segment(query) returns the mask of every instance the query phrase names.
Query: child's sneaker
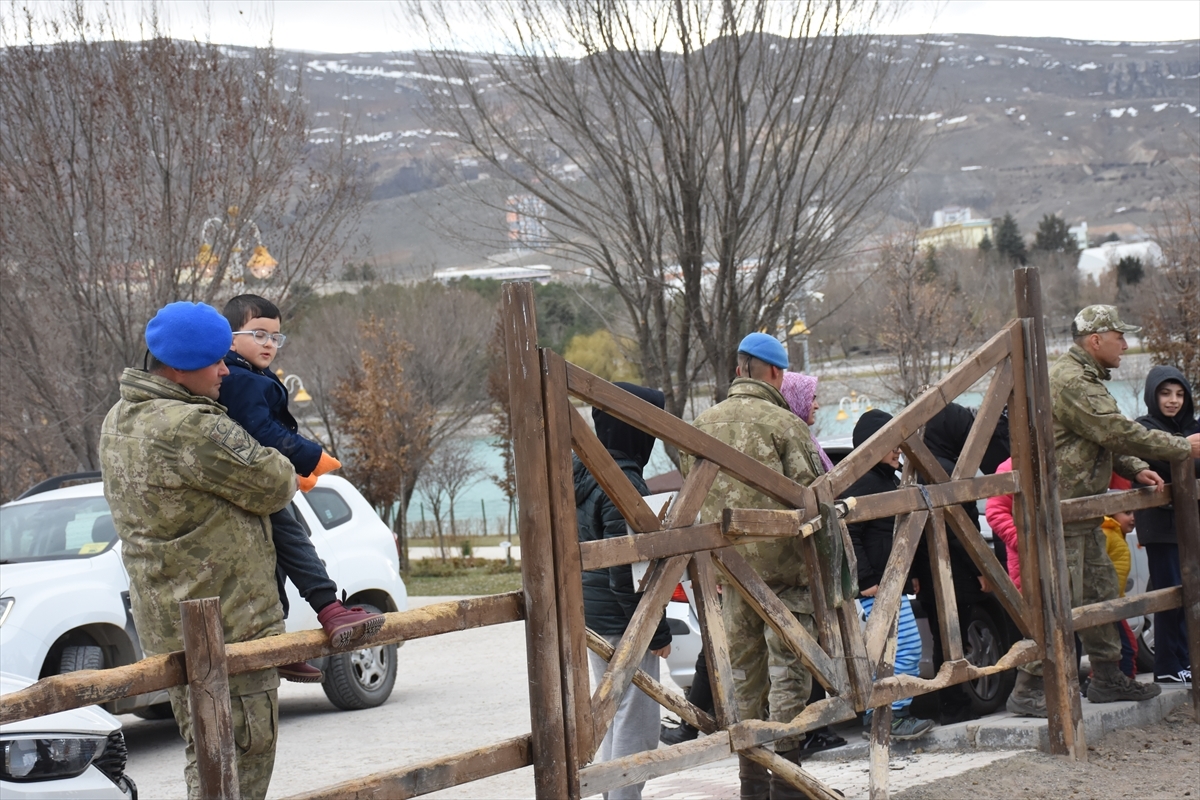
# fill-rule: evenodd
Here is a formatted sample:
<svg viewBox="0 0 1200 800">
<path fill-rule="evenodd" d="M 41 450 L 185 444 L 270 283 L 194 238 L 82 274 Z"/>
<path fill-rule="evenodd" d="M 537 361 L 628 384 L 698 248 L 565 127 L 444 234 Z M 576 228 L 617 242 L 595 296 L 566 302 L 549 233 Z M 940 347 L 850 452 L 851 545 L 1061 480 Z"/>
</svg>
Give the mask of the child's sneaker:
<svg viewBox="0 0 1200 800">
<path fill-rule="evenodd" d="M 1154 679 L 1156 683 L 1176 684 L 1181 685 L 1192 683 L 1192 675 L 1190 669 L 1184 669 L 1176 673 L 1155 675 Z"/>
<path fill-rule="evenodd" d="M 892 740 L 904 741 L 916 739 L 928 733 L 935 725 L 932 720 L 922 719 L 906 715 L 894 717 L 891 726 L 891 736 Z"/>
<path fill-rule="evenodd" d="M 318 612 L 318 620 L 327 634 L 333 647 L 341 648 L 353 641 L 363 640 L 371 637 L 378 633 L 383 625 L 385 618 L 382 613 L 370 612 L 358 606 L 348 608 L 337 600 Z"/>
<path fill-rule="evenodd" d="M 323 681 L 323 671 L 302 661 L 277 667 L 280 677 L 292 682 L 303 683 L 319 683 Z"/>
</svg>

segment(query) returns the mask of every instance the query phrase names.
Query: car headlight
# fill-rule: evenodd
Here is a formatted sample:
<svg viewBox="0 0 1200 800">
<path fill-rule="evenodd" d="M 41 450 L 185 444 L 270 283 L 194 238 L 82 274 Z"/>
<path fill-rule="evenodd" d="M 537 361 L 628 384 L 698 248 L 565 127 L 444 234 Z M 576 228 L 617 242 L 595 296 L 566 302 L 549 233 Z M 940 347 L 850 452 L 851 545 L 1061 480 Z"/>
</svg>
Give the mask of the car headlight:
<svg viewBox="0 0 1200 800">
<path fill-rule="evenodd" d="M 0 761 L 0 779 L 15 782 L 27 782 L 70 778 L 82 774 L 104 749 L 105 737 L 61 737 L 47 738 L 24 737 L 0 740 L 3 757 Z"/>
<path fill-rule="evenodd" d="M 0 625 L 1 627 L 7 618 L 15 602 L 15 599 L 11 597 L 0 598 Z"/>
</svg>

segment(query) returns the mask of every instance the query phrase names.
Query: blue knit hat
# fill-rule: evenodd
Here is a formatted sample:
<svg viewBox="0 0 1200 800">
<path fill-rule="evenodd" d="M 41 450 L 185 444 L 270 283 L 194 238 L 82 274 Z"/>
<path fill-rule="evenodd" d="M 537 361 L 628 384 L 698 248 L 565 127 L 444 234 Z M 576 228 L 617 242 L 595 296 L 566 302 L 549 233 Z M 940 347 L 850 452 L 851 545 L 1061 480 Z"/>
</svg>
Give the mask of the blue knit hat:
<svg viewBox="0 0 1200 800">
<path fill-rule="evenodd" d="M 777 339 L 765 333 L 754 332 L 747 335 L 741 342 L 737 351 L 752 356 L 766 363 L 785 370 L 788 366 L 788 358 L 785 348 Z"/>
<path fill-rule="evenodd" d="M 208 367 L 224 358 L 232 346 L 232 332 L 228 321 L 214 308 L 206 304 L 181 301 L 169 304 L 158 311 L 146 326 L 145 337 L 148 350 L 159 361 L 175 369 L 187 371 Z"/>
</svg>

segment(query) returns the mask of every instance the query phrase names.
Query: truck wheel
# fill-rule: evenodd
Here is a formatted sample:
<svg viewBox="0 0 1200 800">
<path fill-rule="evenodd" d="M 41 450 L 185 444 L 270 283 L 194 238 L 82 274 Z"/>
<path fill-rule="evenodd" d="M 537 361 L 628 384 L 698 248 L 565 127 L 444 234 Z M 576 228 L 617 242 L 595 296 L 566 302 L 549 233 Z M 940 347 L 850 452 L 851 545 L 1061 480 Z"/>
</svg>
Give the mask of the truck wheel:
<svg viewBox="0 0 1200 800">
<path fill-rule="evenodd" d="M 391 694 L 397 674 L 397 644 L 388 644 L 335 655 L 328 658 L 322 688 L 333 705 L 341 710 L 355 710 L 376 707 L 384 703 Z M 378 612 L 377 608 L 367 604 L 360 604 L 366 611 Z"/>
<path fill-rule="evenodd" d="M 62 674 L 82 670 L 98 670 L 104 668 L 104 659 L 102 647 L 93 645 L 73 645 L 64 648 L 60 659 L 58 673 Z"/>
<path fill-rule="evenodd" d="M 1002 630 L 987 611 L 976 606 L 971 606 L 964 620 L 962 634 L 965 658 L 974 666 L 984 667 L 995 665 L 1007 650 Z M 1007 670 L 970 681 L 963 684 L 972 708 L 977 713 L 983 715 L 994 713 L 1004 704 L 1015 683 L 1015 670 Z"/>
</svg>

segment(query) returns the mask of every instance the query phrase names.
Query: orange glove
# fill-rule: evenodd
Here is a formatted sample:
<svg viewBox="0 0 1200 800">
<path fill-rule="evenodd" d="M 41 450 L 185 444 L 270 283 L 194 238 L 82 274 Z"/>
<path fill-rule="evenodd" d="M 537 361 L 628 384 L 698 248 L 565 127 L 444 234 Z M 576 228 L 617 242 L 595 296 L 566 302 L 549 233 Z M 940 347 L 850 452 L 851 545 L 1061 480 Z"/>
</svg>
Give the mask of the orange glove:
<svg viewBox="0 0 1200 800">
<path fill-rule="evenodd" d="M 298 476 L 298 485 L 300 490 L 306 493 L 316 486 L 318 477 L 322 475 L 340 468 L 342 465 L 340 461 L 323 451 L 317 466 L 309 476 Z"/>
</svg>

